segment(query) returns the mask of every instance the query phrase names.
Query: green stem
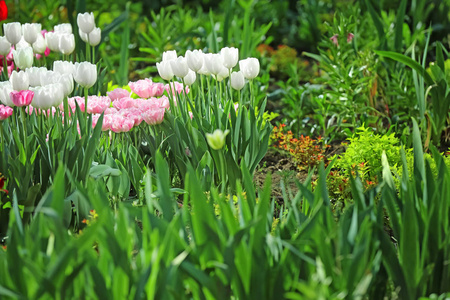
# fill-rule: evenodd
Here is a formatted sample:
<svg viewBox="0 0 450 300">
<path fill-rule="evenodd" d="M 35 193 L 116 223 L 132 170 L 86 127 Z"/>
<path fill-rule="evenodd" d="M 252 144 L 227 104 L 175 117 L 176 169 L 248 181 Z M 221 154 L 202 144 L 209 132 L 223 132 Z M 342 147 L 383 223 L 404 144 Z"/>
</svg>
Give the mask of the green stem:
<svg viewBox="0 0 450 300">
<path fill-rule="evenodd" d="M 219 158 L 221 178 L 220 177 L 221 185 L 221 192 L 223 195 L 225 191 L 226 181 L 227 183 L 226 176 L 225 165 L 224 160 L 224 156 L 223 149 L 220 149 L 219 152 Z"/>
<path fill-rule="evenodd" d="M 25 110 L 26 108 L 27 107 L 23 106 L 20 108 L 21 122 L 22 120 L 23 134 L 23 140 L 24 150 L 27 158 L 28 158 L 27 151 L 28 147 L 27 146 L 27 135 L 26 118 L 26 114 Z"/>
<path fill-rule="evenodd" d="M 255 103 L 254 102 L 253 87 L 253 80 L 251 80 L 249 81 L 250 91 L 250 105 L 254 108 Z"/>
<path fill-rule="evenodd" d="M 88 88 L 84 88 L 85 100 L 85 115 L 87 118 L 88 111 L 87 113 L 88 107 Z"/>
</svg>

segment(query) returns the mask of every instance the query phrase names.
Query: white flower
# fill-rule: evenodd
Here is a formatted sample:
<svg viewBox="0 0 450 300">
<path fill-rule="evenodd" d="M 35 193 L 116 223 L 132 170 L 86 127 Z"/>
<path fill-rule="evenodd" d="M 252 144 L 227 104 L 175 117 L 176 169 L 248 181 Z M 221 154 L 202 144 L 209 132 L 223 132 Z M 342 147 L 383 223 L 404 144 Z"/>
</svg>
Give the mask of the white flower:
<svg viewBox="0 0 450 300">
<path fill-rule="evenodd" d="M 24 71 L 28 74 L 29 79 L 29 83 L 31 87 L 40 86 L 41 84 L 41 78 L 46 75 L 47 69 L 44 67 L 30 67 L 32 68 L 28 68 Z"/>
<path fill-rule="evenodd" d="M 196 73 L 194 71 L 190 70 L 189 70 L 188 74 L 183 78 L 184 82 L 187 86 L 191 86 L 196 80 Z"/>
<path fill-rule="evenodd" d="M 260 65 L 258 59 L 254 58 L 247 58 L 247 59 L 239 61 L 239 65 L 240 69 L 243 73 L 244 77 L 248 79 L 252 79 L 256 77 L 259 73 L 260 69 Z"/>
<path fill-rule="evenodd" d="M 203 54 L 202 50 L 196 50 L 192 51 L 188 50 L 185 54 L 186 60 L 189 68 L 195 72 L 198 72 L 203 66 L 204 65 Z"/>
<path fill-rule="evenodd" d="M 39 23 L 26 23 L 22 25 L 22 29 L 23 37 L 26 42 L 30 44 L 33 44 L 37 39 L 38 35 L 42 34 L 41 33 L 42 25 Z"/>
<path fill-rule="evenodd" d="M 7 55 L 8 55 L 11 49 L 11 44 L 6 37 L 0 36 L 0 55 L 6 56 Z"/>
<path fill-rule="evenodd" d="M 157 69 L 160 76 L 162 78 L 169 81 L 170 80 L 173 78 L 174 74 L 172 70 L 170 61 L 164 61 L 164 60 L 159 63 L 156 63 Z"/>
<path fill-rule="evenodd" d="M 39 33 L 36 40 L 32 45 L 34 52 L 40 54 L 44 54 L 46 50 L 47 46 L 44 38 L 41 33 L 40 35 Z"/>
<path fill-rule="evenodd" d="M 12 107 L 14 106 L 14 104 L 11 99 L 10 96 L 10 94 L 13 90 L 12 86 L 10 81 L 3 81 L 5 82 L 0 82 L 0 102 L 1 102 L 5 105 Z"/>
<path fill-rule="evenodd" d="M 76 62 L 78 63 L 75 63 L 75 68 L 76 70 L 74 74 L 74 80 L 81 86 L 86 87 L 84 88 L 89 88 L 93 86 L 97 80 L 97 69 L 95 64 L 92 64 L 88 62 L 84 62 L 80 63 Z"/>
<path fill-rule="evenodd" d="M 45 35 L 45 39 L 47 46 L 50 50 L 54 52 L 58 52 L 60 51 L 59 46 L 59 41 L 61 37 L 62 34 L 61 33 L 51 32 L 47 32 Z"/>
<path fill-rule="evenodd" d="M 75 66 L 72 62 L 66 61 L 54 61 L 53 66 L 53 71 L 57 72 L 61 74 L 73 74 L 75 71 Z"/>
<path fill-rule="evenodd" d="M 173 72 L 175 76 L 182 78 L 183 78 L 188 74 L 189 70 L 185 57 L 179 56 L 178 58 L 170 60 L 170 65 Z"/>
<path fill-rule="evenodd" d="M 204 55 L 204 64 L 211 74 L 216 75 L 220 73 L 224 67 L 223 64 L 223 59 L 221 55 L 219 54 L 213 54 L 209 53 Z"/>
<path fill-rule="evenodd" d="M 71 34 L 73 33 L 72 26 L 70 23 L 62 23 L 64 24 L 55 25 L 54 28 L 54 32 L 65 34 Z"/>
<path fill-rule="evenodd" d="M 212 134 L 208 133 L 206 133 L 206 138 L 208 143 L 211 148 L 215 150 L 219 150 L 223 148 L 225 144 L 225 139 L 229 132 L 231 132 L 227 129 L 224 133 L 221 129 L 216 129 Z"/>
<path fill-rule="evenodd" d="M 20 40 L 22 36 L 22 28 L 20 23 L 18 22 L 11 22 L 13 23 L 9 23 L 3 24 L 4 32 L 6 37 L 11 44 L 17 44 Z"/>
<path fill-rule="evenodd" d="M 50 85 L 51 84 L 58 83 L 60 78 L 61 74 L 57 72 L 49 70 L 48 70 L 44 73 L 43 73 L 40 81 L 42 86 Z"/>
<path fill-rule="evenodd" d="M 75 49 L 75 39 L 73 34 L 62 34 L 60 35 L 59 44 L 59 51 L 63 54 L 68 55 L 72 53 Z"/>
<path fill-rule="evenodd" d="M 236 90 L 241 90 L 245 85 L 245 80 L 242 71 L 238 71 L 240 72 L 232 72 L 231 75 L 231 87 Z"/>
<path fill-rule="evenodd" d="M 88 40 L 89 36 L 86 32 L 85 34 L 81 29 L 79 29 L 79 33 L 80 37 L 83 42 L 88 43 Z"/>
<path fill-rule="evenodd" d="M 59 79 L 59 83 L 61 83 L 63 87 L 63 91 L 64 97 L 66 97 L 72 93 L 74 88 L 74 84 L 73 75 L 71 74 L 61 74 L 60 78 Z"/>
<path fill-rule="evenodd" d="M 15 65 L 20 69 L 25 70 L 23 69 L 29 68 L 32 66 L 33 62 L 33 50 L 30 46 L 25 48 L 21 48 L 17 50 L 13 50 L 13 56 Z"/>
<path fill-rule="evenodd" d="M 77 17 L 77 23 L 80 30 L 85 33 L 88 34 L 95 28 L 95 21 L 93 13 L 87 13 L 87 12 L 83 14 L 79 13 Z"/>
<path fill-rule="evenodd" d="M 29 86 L 29 79 L 28 74 L 24 71 L 22 71 L 18 72 L 14 70 L 11 75 L 10 79 L 9 79 L 11 83 L 12 89 L 16 91 L 27 90 Z"/>
<path fill-rule="evenodd" d="M 176 51 L 174 50 L 170 51 L 167 51 L 163 52 L 162 61 L 168 61 L 174 59 L 178 58 L 177 57 Z"/>
<path fill-rule="evenodd" d="M 232 69 L 237 64 L 239 56 L 239 52 L 237 48 L 231 47 L 232 48 L 226 47 L 221 49 L 220 53 L 223 59 L 223 65 L 228 69 Z"/>
<path fill-rule="evenodd" d="M 92 32 L 89 33 L 89 44 L 93 47 L 97 46 L 100 43 L 101 39 L 101 29 L 96 27 L 96 28 L 93 29 Z"/>
</svg>

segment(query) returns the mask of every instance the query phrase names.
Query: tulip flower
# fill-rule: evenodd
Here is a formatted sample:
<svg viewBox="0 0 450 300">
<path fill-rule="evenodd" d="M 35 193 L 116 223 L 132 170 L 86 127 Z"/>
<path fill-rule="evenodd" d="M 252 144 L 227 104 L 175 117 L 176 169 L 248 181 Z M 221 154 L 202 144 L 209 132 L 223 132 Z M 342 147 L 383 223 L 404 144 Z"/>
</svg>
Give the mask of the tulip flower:
<svg viewBox="0 0 450 300">
<path fill-rule="evenodd" d="M 22 29 L 23 37 L 26 42 L 30 44 L 32 44 L 37 41 L 38 35 L 41 35 L 41 24 L 37 23 L 26 23 L 22 25 Z"/>
<path fill-rule="evenodd" d="M 196 73 L 194 71 L 190 70 L 189 70 L 188 74 L 183 78 L 184 82 L 187 86 L 191 86 L 196 80 Z"/>
<path fill-rule="evenodd" d="M 225 144 L 225 139 L 227 135 L 231 132 L 227 129 L 224 133 L 221 129 L 216 129 L 212 134 L 208 133 L 206 133 L 206 138 L 208 143 L 211 148 L 215 150 L 219 150 L 223 148 Z"/>
<path fill-rule="evenodd" d="M 94 47 L 98 45 L 100 43 L 101 39 L 101 29 L 96 27 L 89 33 L 89 41 L 90 46 Z"/>
<path fill-rule="evenodd" d="M 74 80 L 81 86 L 85 88 L 89 88 L 93 86 L 97 80 L 97 70 L 96 65 L 88 62 L 77 63 L 79 62 L 75 63 L 75 67 Z"/>
<path fill-rule="evenodd" d="M 0 36 L 0 55 L 6 56 L 7 55 L 8 55 L 11 50 L 11 44 L 6 37 Z"/>
<path fill-rule="evenodd" d="M 80 28 L 79 31 L 79 35 L 82 41 L 86 43 L 88 43 L 89 36 L 86 32 L 85 34 Z"/>
<path fill-rule="evenodd" d="M 231 75 L 231 87 L 236 90 L 241 90 L 245 85 L 245 80 L 242 71 L 238 71 L 240 72 L 232 72 Z"/>
<path fill-rule="evenodd" d="M 4 0 L 1 0 L 0 3 L 0 21 L 6 20 L 8 16 L 8 9 L 6 4 Z"/>
<path fill-rule="evenodd" d="M 146 79 L 144 80 L 139 80 L 136 82 L 129 82 L 129 86 L 133 93 L 137 94 L 139 97 L 144 98 L 148 98 L 157 96 L 161 96 L 164 92 L 164 85 L 161 83 L 153 83 L 151 79 Z"/>
<path fill-rule="evenodd" d="M 29 89 L 34 92 L 34 97 L 32 103 L 32 105 L 34 108 L 46 110 L 50 109 L 51 107 L 55 107 L 61 104 L 64 98 L 63 87 L 61 83 L 57 83 L 48 85 Z"/>
<path fill-rule="evenodd" d="M 0 105 L 0 121 L 4 120 L 11 116 L 13 112 L 13 110 L 12 108 L 8 106 Z"/>
<path fill-rule="evenodd" d="M 80 30 L 85 33 L 88 34 L 92 32 L 93 29 L 94 31 L 95 26 L 95 22 L 94 15 L 91 11 L 91 13 L 87 13 L 87 12 L 83 14 L 79 13 L 77 17 L 77 23 Z"/>
<path fill-rule="evenodd" d="M 33 62 L 33 51 L 32 47 L 25 47 L 27 48 L 22 48 L 17 50 L 13 50 L 14 63 L 18 68 L 23 70 L 32 66 Z"/>
<path fill-rule="evenodd" d="M 216 80 L 220 82 L 224 79 L 228 77 L 229 77 L 229 69 L 223 66 L 220 66 L 220 70 L 217 75 L 213 75 Z"/>
<path fill-rule="evenodd" d="M 6 82 L 0 82 L 0 103 L 1 101 L 4 105 L 11 106 L 9 107 L 14 106 L 14 104 L 11 100 L 10 97 L 10 93 L 13 91 L 11 83 L 8 81 L 4 81 Z"/>
<path fill-rule="evenodd" d="M 59 41 L 61 37 L 62 34 L 61 33 L 51 32 L 47 32 L 45 35 L 45 40 L 48 47 L 51 51 L 58 52 L 60 51 L 59 46 Z"/>
<path fill-rule="evenodd" d="M 113 101 L 124 98 L 126 98 L 130 97 L 130 92 L 124 89 L 120 88 L 116 88 L 116 89 L 110 92 L 107 92 L 108 97 Z M 129 87 L 133 90 L 133 88 Z M 139 98 L 140 97 L 139 94 L 138 94 Z M 129 86 L 131 83 L 130 81 Z M 135 93 L 137 94 L 136 91 Z"/>
<path fill-rule="evenodd" d="M 247 58 L 247 59 L 239 61 L 239 66 L 245 78 L 250 80 L 255 78 L 259 73 L 260 69 L 260 65 L 258 59 L 254 58 Z"/>
<path fill-rule="evenodd" d="M 18 72 L 14 70 L 11 75 L 10 80 L 12 87 L 12 89 L 16 91 L 27 90 L 29 87 L 29 79 L 28 74 L 24 71 L 22 71 Z"/>
<path fill-rule="evenodd" d="M 34 52 L 40 54 L 44 54 L 47 48 L 47 46 L 44 38 L 41 33 L 40 35 L 39 33 L 36 40 L 32 45 Z"/>
<path fill-rule="evenodd" d="M 75 39 L 73 34 L 61 34 L 59 41 L 59 51 L 63 54 L 68 55 L 72 53 L 75 49 Z"/>
<path fill-rule="evenodd" d="M 53 66 L 53 71 L 57 72 L 61 74 L 74 74 L 75 70 L 75 66 L 72 62 L 66 61 L 54 61 Z"/>
<path fill-rule="evenodd" d="M 11 44 L 17 44 L 20 40 L 22 37 L 22 28 L 20 23 L 18 22 L 11 22 L 13 23 L 9 23 L 3 24 L 4 32 L 6 37 Z"/>
<path fill-rule="evenodd" d="M 29 85 L 33 87 L 42 85 L 41 84 L 41 77 L 42 79 L 45 75 L 47 71 L 48 70 L 44 67 L 30 67 L 32 68 L 28 68 L 24 71 L 28 74 L 29 81 Z"/>
<path fill-rule="evenodd" d="M 154 108 L 156 109 L 151 109 L 144 112 L 141 115 L 144 121 L 149 125 L 154 125 L 162 123 L 162 122 L 164 118 L 165 109 L 163 108 Z"/>
<path fill-rule="evenodd" d="M 204 56 L 204 63 L 206 67 L 212 75 L 218 75 L 222 70 L 224 66 L 223 65 L 223 59 L 221 55 L 219 54 L 213 54 L 209 53 Z"/>
<path fill-rule="evenodd" d="M 156 63 L 157 69 L 160 76 L 162 78 L 169 81 L 173 78 L 174 74 L 172 70 L 170 61 L 164 61 L 164 60 L 159 63 Z"/>
<path fill-rule="evenodd" d="M 64 34 L 71 34 L 73 33 L 72 26 L 70 23 L 62 23 L 64 24 L 55 25 L 54 28 L 54 32 Z"/>
<path fill-rule="evenodd" d="M 27 90 L 22 90 L 20 91 L 12 91 L 10 94 L 11 101 L 13 102 L 15 106 L 19 107 L 26 106 L 30 105 L 33 99 L 34 93 L 33 91 Z"/>
<path fill-rule="evenodd" d="M 61 74 L 57 72 L 49 70 L 47 70 L 42 76 L 40 81 L 42 86 L 53 84 L 59 82 L 59 81 Z"/>
<path fill-rule="evenodd" d="M 71 74 L 61 74 L 60 78 L 59 79 L 59 83 L 62 84 L 63 88 L 63 91 L 64 97 L 70 96 L 69 95 L 73 92 L 74 88 L 74 84 L 73 75 Z"/>
<path fill-rule="evenodd" d="M 203 66 L 204 62 L 203 58 L 203 54 L 202 50 L 196 50 L 192 51 L 188 50 L 185 54 L 186 60 L 189 68 L 195 72 L 198 72 Z"/>
<path fill-rule="evenodd" d="M 237 64 L 239 56 L 239 52 L 237 48 L 231 47 L 232 48 L 226 47 L 221 49 L 220 54 L 222 56 L 223 62 L 224 67 L 228 69 L 232 69 Z"/>
<path fill-rule="evenodd" d="M 167 51 L 163 52 L 162 61 L 167 61 L 175 59 L 177 59 L 177 55 L 175 50 L 170 50 L 172 51 Z"/>
<path fill-rule="evenodd" d="M 182 78 L 183 78 L 188 74 L 189 70 L 185 57 L 179 56 L 178 58 L 170 60 L 170 65 L 173 72 L 175 76 Z"/>
</svg>

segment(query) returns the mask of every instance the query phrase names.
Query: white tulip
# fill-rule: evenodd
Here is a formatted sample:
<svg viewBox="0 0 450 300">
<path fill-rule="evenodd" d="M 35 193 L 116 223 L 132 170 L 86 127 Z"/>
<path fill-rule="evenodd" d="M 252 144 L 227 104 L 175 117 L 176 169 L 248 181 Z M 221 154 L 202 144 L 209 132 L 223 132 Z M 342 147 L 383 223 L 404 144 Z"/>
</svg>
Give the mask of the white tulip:
<svg viewBox="0 0 450 300">
<path fill-rule="evenodd" d="M 58 83 L 60 78 L 61 74 L 57 72 L 49 70 L 48 70 L 44 73 L 43 73 L 40 81 L 42 86 L 50 85 L 51 84 Z"/>
<path fill-rule="evenodd" d="M 175 76 L 182 78 L 183 78 L 188 74 L 189 70 L 185 57 L 180 56 L 176 59 L 170 60 L 170 65 Z"/>
<path fill-rule="evenodd" d="M 101 39 L 101 29 L 96 27 L 96 28 L 93 29 L 92 32 L 89 33 L 89 44 L 93 47 L 97 46 L 100 43 Z"/>
<path fill-rule="evenodd" d="M 236 90 L 241 90 L 245 85 L 245 80 L 242 71 L 238 71 L 240 72 L 232 72 L 231 75 L 231 87 Z"/>
<path fill-rule="evenodd" d="M 239 65 L 240 69 L 243 73 L 244 77 L 248 79 L 252 79 L 256 77 L 259 73 L 260 69 L 260 65 L 258 59 L 254 58 L 247 58 L 247 59 L 239 61 Z"/>
<path fill-rule="evenodd" d="M 19 42 L 22 36 L 22 28 L 20 23 L 18 22 L 11 22 L 13 23 L 9 23 L 3 24 L 4 32 L 6 37 L 10 43 L 15 45 L 16 44 Z"/>
<path fill-rule="evenodd" d="M 59 83 L 61 83 L 63 87 L 63 91 L 64 97 L 66 97 L 70 95 L 73 91 L 74 87 L 74 82 L 72 74 L 61 74 L 59 81 Z"/>
<path fill-rule="evenodd" d="M 14 70 L 11 75 L 10 80 L 12 87 L 12 89 L 16 91 L 27 90 L 29 87 L 29 79 L 28 74 L 24 71 L 22 71 L 18 72 Z"/>
<path fill-rule="evenodd" d="M 162 78 L 169 81 L 173 78 L 174 74 L 172 70 L 170 61 L 164 61 L 164 60 L 159 63 L 156 63 L 157 69 L 160 76 Z"/>
<path fill-rule="evenodd" d="M 75 39 L 73 34 L 61 34 L 59 41 L 59 51 L 63 54 L 68 55 L 72 53 L 75 49 Z"/>
<path fill-rule="evenodd" d="M 206 67 L 212 75 L 216 75 L 220 73 L 222 71 L 223 67 L 223 59 L 221 55 L 219 54 L 213 54 L 209 53 L 204 56 L 204 63 Z"/>
<path fill-rule="evenodd" d="M 78 26 L 83 33 L 89 34 L 95 27 L 95 22 L 94 15 L 91 11 L 91 13 L 87 13 L 87 12 L 83 14 L 79 13 L 77 17 L 77 22 Z"/>
<path fill-rule="evenodd" d="M 28 68 L 24 71 L 28 74 L 29 80 L 29 82 L 30 86 L 34 87 L 42 85 L 41 84 L 41 78 L 46 75 L 47 69 L 44 67 L 30 67 L 32 68 Z"/>
<path fill-rule="evenodd" d="M 46 50 L 47 47 L 46 42 L 42 34 L 39 34 L 36 40 L 32 45 L 34 52 L 40 54 L 44 54 Z"/>
<path fill-rule="evenodd" d="M 177 55 L 175 50 L 171 50 L 173 51 L 167 51 L 163 52 L 162 61 L 167 61 L 175 59 L 177 59 Z"/>
<path fill-rule="evenodd" d="M 88 40 L 89 36 L 86 32 L 85 34 L 80 28 L 79 30 L 79 35 L 81 39 L 83 42 L 88 43 Z"/>
<path fill-rule="evenodd" d="M 3 81 L 5 82 L 0 82 L 0 102 L 1 102 L 5 105 L 12 107 L 14 106 L 14 104 L 10 98 L 10 94 L 13 90 L 12 86 L 10 81 Z"/>
<path fill-rule="evenodd" d="M 54 32 L 47 32 L 45 35 L 45 39 L 47 46 L 51 51 L 55 52 L 59 52 L 59 41 L 61 37 L 62 34 Z"/>
<path fill-rule="evenodd" d="M 73 33 L 72 26 L 70 23 L 62 23 L 64 24 L 55 25 L 54 28 L 54 32 L 65 34 L 71 34 Z"/>
<path fill-rule="evenodd" d="M 78 63 L 75 63 L 75 67 L 74 80 L 81 86 L 85 88 L 89 88 L 93 86 L 97 80 L 97 70 L 96 65 L 88 62 L 84 62 L 80 63 L 76 62 Z"/>
<path fill-rule="evenodd" d="M 203 54 L 202 50 L 196 50 L 192 51 L 188 50 L 185 54 L 186 60 L 189 67 L 189 68 L 195 72 L 198 72 L 203 66 L 204 65 Z"/>
<path fill-rule="evenodd" d="M 75 70 L 75 66 L 72 62 L 66 61 L 54 61 L 53 66 L 53 71 L 57 72 L 61 74 L 74 74 Z"/>
<path fill-rule="evenodd" d="M 0 36 L 0 55 L 7 56 L 11 50 L 11 44 L 6 37 L 2 36 Z"/>
<path fill-rule="evenodd" d="M 23 37 L 26 42 L 30 44 L 32 44 L 35 42 L 36 42 L 38 35 L 42 35 L 41 34 L 42 25 L 38 23 L 26 23 L 22 25 L 22 29 Z"/>
<path fill-rule="evenodd" d="M 219 72 L 215 77 L 216 80 L 220 82 L 224 80 L 222 79 L 228 78 L 230 74 L 229 73 L 229 69 L 225 68 L 227 67 L 221 66 L 221 68 Z"/>
<path fill-rule="evenodd" d="M 23 69 L 29 68 L 32 66 L 33 62 L 33 50 L 30 46 L 25 48 L 21 48 L 17 50 L 13 50 L 13 56 L 15 65 L 20 69 L 25 70 Z"/>
<path fill-rule="evenodd" d="M 191 86 L 196 80 L 196 73 L 194 71 L 190 70 L 189 70 L 188 74 L 183 78 L 184 82 L 187 86 Z"/>
<path fill-rule="evenodd" d="M 221 49 L 220 53 L 222 57 L 223 61 L 223 65 L 228 69 L 232 69 L 237 64 L 239 56 L 239 52 L 237 48 L 231 47 L 232 48 L 226 47 Z"/>
</svg>

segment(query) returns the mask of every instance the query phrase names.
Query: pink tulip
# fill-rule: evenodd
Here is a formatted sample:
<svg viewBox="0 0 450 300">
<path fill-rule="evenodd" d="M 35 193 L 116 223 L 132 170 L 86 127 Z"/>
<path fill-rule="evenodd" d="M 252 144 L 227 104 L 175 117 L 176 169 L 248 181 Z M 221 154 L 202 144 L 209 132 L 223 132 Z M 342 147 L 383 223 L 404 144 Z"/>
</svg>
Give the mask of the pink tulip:
<svg viewBox="0 0 450 300">
<path fill-rule="evenodd" d="M 132 91 L 140 97 L 143 98 L 147 98 L 151 97 L 160 96 L 164 93 L 164 85 L 161 83 L 153 83 L 151 79 L 147 79 L 143 80 L 139 80 L 136 82 L 129 82 L 129 85 Z"/>
<path fill-rule="evenodd" d="M 336 35 L 333 35 L 330 39 L 333 43 L 334 44 L 337 46 L 339 46 L 338 39 L 338 34 L 334 34 Z"/>
<path fill-rule="evenodd" d="M 89 96 L 88 99 L 88 105 L 87 112 L 90 114 L 98 114 L 103 113 L 106 109 L 110 107 L 111 101 L 109 97 L 103 96 Z"/>
<path fill-rule="evenodd" d="M 112 107 L 108 108 L 104 111 L 105 116 L 106 115 L 111 114 L 114 114 L 118 112 L 118 110 L 116 108 Z"/>
<path fill-rule="evenodd" d="M 11 101 L 15 104 L 14 105 L 18 107 L 27 106 L 31 104 L 34 94 L 35 93 L 29 90 L 22 90 L 20 91 L 12 91 L 10 94 Z"/>
<path fill-rule="evenodd" d="M 134 126 L 139 126 L 143 119 L 141 115 L 141 110 L 137 108 L 129 108 L 120 111 L 119 114 L 128 119 L 133 121 L 134 122 Z"/>
<path fill-rule="evenodd" d="M 163 108 L 158 108 L 160 109 L 149 110 L 141 114 L 145 122 L 150 125 L 154 125 L 162 123 L 164 117 L 165 109 Z"/>
<path fill-rule="evenodd" d="M 114 132 L 118 133 L 122 132 L 126 132 L 130 131 L 133 127 L 134 125 L 134 121 L 126 118 L 118 114 L 114 114 L 116 115 L 111 115 L 113 118 L 112 117 L 111 130 Z"/>
<path fill-rule="evenodd" d="M 13 110 L 12 108 L 8 106 L 0 105 L 0 121 L 4 120 L 11 116 L 13 112 Z"/>
<path fill-rule="evenodd" d="M 119 99 L 113 102 L 113 107 L 119 110 L 133 107 L 137 107 L 138 103 L 139 103 L 139 99 L 135 99 L 131 98 L 127 97 L 129 98 L 125 98 Z"/>
<path fill-rule="evenodd" d="M 116 89 L 110 92 L 107 92 L 108 97 L 113 101 L 124 98 L 129 98 L 130 96 L 130 92 L 124 89 L 120 88 L 116 88 Z"/>
</svg>

